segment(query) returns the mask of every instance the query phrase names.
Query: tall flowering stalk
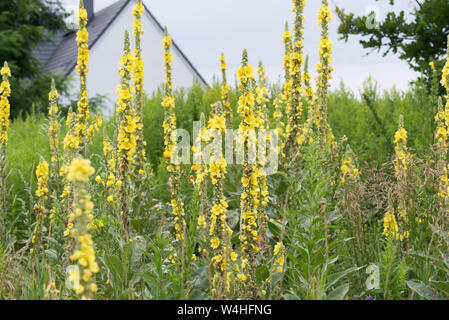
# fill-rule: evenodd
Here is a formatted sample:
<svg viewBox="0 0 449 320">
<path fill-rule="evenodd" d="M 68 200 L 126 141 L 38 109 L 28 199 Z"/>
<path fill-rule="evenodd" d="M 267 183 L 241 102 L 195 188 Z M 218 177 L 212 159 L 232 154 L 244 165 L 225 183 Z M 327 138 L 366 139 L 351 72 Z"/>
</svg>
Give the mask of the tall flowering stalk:
<svg viewBox="0 0 449 320">
<path fill-rule="evenodd" d="M 366 260 L 363 254 L 365 247 L 365 238 L 363 216 L 363 209 L 360 200 L 364 194 L 364 187 L 361 181 L 359 168 L 358 170 L 354 153 L 348 144 L 346 150 L 342 155 L 343 160 L 340 169 L 340 175 L 337 175 L 338 189 L 338 204 L 342 211 L 345 213 L 343 217 L 346 227 L 349 231 L 349 236 L 355 235 L 355 241 L 351 243 L 353 249 L 352 253 L 354 254 L 358 264 L 363 264 Z"/>
<path fill-rule="evenodd" d="M 111 143 L 106 136 L 105 132 L 103 143 L 103 154 L 107 169 L 104 177 L 105 181 L 104 182 L 101 176 L 97 176 L 95 180 L 104 187 L 107 203 L 105 203 L 105 208 L 109 208 L 108 202 L 114 208 L 114 196 L 117 186 L 116 188 L 117 183 L 120 187 L 120 182 L 116 180 L 116 176 L 114 175 L 118 172 L 117 163 L 118 165 L 117 156 L 117 142 L 118 138 L 117 137 L 111 145 Z"/>
<path fill-rule="evenodd" d="M 436 145 L 438 159 L 437 160 L 437 169 L 440 175 L 439 190 L 438 194 L 439 204 L 439 208 L 440 216 L 445 216 L 449 210 L 449 194 L 448 190 L 449 186 L 448 169 L 447 159 L 448 147 L 448 128 L 446 124 L 446 118 L 448 114 L 447 109 L 447 104 L 445 109 L 443 109 L 443 103 L 441 97 L 439 97 L 438 102 L 438 111 L 435 117 L 436 127 L 435 136 L 435 147 Z M 444 71 L 443 74 L 444 77 Z"/>
<path fill-rule="evenodd" d="M 283 59 L 284 81 L 285 81 L 282 94 L 281 99 L 285 107 L 285 114 L 287 115 L 291 114 L 291 98 L 292 82 L 292 78 L 290 72 L 291 61 L 291 57 L 293 49 L 292 36 L 291 32 L 289 30 L 289 26 L 287 21 L 285 25 L 285 30 L 283 35 L 284 51 L 285 54 Z"/>
<path fill-rule="evenodd" d="M 175 148 L 176 142 L 174 138 L 174 130 L 176 130 L 176 117 L 174 112 L 175 106 L 175 98 L 173 93 L 172 70 L 171 64 L 173 60 L 173 56 L 170 52 L 172 45 L 172 41 L 165 28 L 165 36 L 163 40 L 164 54 L 164 62 L 166 75 L 164 84 L 165 94 L 162 104 L 165 109 L 165 116 L 163 126 L 165 135 L 164 140 L 165 149 L 164 154 L 167 164 L 167 170 L 170 174 L 169 182 L 171 199 L 172 211 L 174 218 L 174 226 L 176 239 L 180 240 L 184 243 L 186 228 L 184 206 L 179 188 L 180 188 L 180 183 L 181 173 L 180 166 L 174 163 L 174 156 L 173 152 Z"/>
<path fill-rule="evenodd" d="M 129 240 L 130 226 L 130 209 L 129 205 L 130 199 L 130 177 L 129 179 L 130 166 L 137 148 L 137 140 L 135 135 L 140 118 L 136 113 L 135 109 L 131 106 L 133 100 L 130 83 L 131 77 L 131 72 L 133 57 L 130 51 L 129 33 L 125 30 L 124 43 L 124 53 L 120 61 L 120 67 L 119 72 L 121 79 L 121 83 L 117 89 L 118 95 L 117 106 L 116 110 L 119 115 L 120 121 L 118 132 L 117 147 L 118 171 L 118 181 L 116 185 L 119 189 L 119 208 L 125 230 L 125 238 Z"/>
<path fill-rule="evenodd" d="M 397 182 L 397 186 L 398 206 L 397 210 L 399 219 L 399 224 L 401 231 L 400 235 L 401 240 L 408 238 L 410 232 L 406 231 L 408 222 L 407 202 L 408 188 L 408 170 L 410 163 L 410 155 L 407 149 L 407 132 L 404 127 L 404 122 L 403 117 L 401 114 L 397 131 L 395 134 L 395 156 L 394 160 L 395 168 L 395 175 Z"/>
<path fill-rule="evenodd" d="M 165 36 L 162 42 L 164 53 L 165 80 L 164 85 L 164 98 L 161 103 L 165 110 L 164 121 L 163 125 L 164 131 L 164 143 L 165 147 L 164 156 L 169 174 L 168 182 L 170 191 L 171 203 L 173 218 L 173 223 L 175 239 L 180 242 L 176 256 L 180 261 L 181 282 L 184 284 L 186 256 L 186 236 L 187 228 L 184 208 L 184 204 L 180 188 L 181 186 L 181 166 L 175 162 L 175 156 L 176 137 L 175 133 L 176 127 L 175 102 L 175 97 L 173 91 L 172 65 L 173 60 L 173 56 L 170 51 L 173 45 L 173 43 L 168 33 L 167 28 L 165 28 Z M 182 291 L 182 296 L 185 294 Z"/>
<path fill-rule="evenodd" d="M 439 198 L 440 214 L 439 219 L 446 221 L 449 210 L 449 189 L 448 166 L 447 160 L 448 146 L 449 120 L 449 36 L 448 39 L 448 45 L 446 62 L 443 68 L 441 81 L 440 82 L 446 91 L 446 103 L 443 111 L 443 108 L 441 98 L 439 101 L 438 108 L 438 112 L 435 118 L 437 124 L 437 128 L 435 136 L 436 140 L 436 146 L 438 150 L 439 159 L 438 160 L 438 169 L 441 175 L 438 197 Z"/>
<path fill-rule="evenodd" d="M 99 132 L 102 126 L 103 122 L 101 115 L 102 114 L 97 114 L 95 118 L 90 124 L 87 129 L 86 141 L 87 141 L 89 145 L 93 145 L 92 137 L 97 133 Z"/>
<path fill-rule="evenodd" d="M 285 123 L 283 122 L 284 114 L 290 114 L 290 107 L 289 100 L 291 96 L 291 90 L 292 84 L 290 74 L 290 57 L 292 50 L 292 36 L 289 30 L 288 21 L 285 25 L 285 30 L 283 35 L 283 39 L 285 54 L 283 60 L 284 79 L 285 83 L 281 91 L 278 95 L 274 102 L 275 109 L 273 117 L 276 121 L 276 129 L 279 137 L 282 142 L 284 137 Z M 278 151 L 279 153 L 284 147 L 285 149 L 285 144 L 281 144 Z"/>
<path fill-rule="evenodd" d="M 430 67 L 432 72 L 431 79 L 431 90 L 430 92 L 433 109 L 434 113 L 436 113 L 436 108 L 438 104 L 439 92 L 440 89 L 439 84 L 440 81 L 438 71 L 433 60 L 429 64 Z"/>
<path fill-rule="evenodd" d="M 0 204 L 0 232 L 2 227 L 2 220 L 6 218 L 6 180 L 7 176 L 6 169 L 6 151 L 8 139 L 7 131 L 9 126 L 10 108 L 9 99 L 11 92 L 10 84 L 8 79 L 11 77 L 11 72 L 6 61 L 0 71 L 2 79 L 0 86 L 0 193 L 1 191 L 0 199 L 1 203 Z"/>
<path fill-rule="evenodd" d="M 77 138 L 79 141 L 79 148 L 78 152 L 86 152 L 85 148 L 87 143 L 88 123 L 90 115 L 87 86 L 86 85 L 89 61 L 88 37 L 88 33 L 86 28 L 87 24 L 87 18 L 88 16 L 82 0 L 80 0 L 80 8 L 78 14 L 78 20 L 79 28 L 76 39 L 78 48 L 78 55 L 76 69 L 79 74 L 80 80 L 80 87 L 79 100 L 77 106 L 75 133 Z"/>
<path fill-rule="evenodd" d="M 42 239 L 42 235 L 43 225 L 45 218 L 45 201 L 48 197 L 49 190 L 48 188 L 49 172 L 49 168 L 48 164 L 45 160 L 41 160 L 36 170 L 36 177 L 38 181 L 38 187 L 35 193 L 38 201 L 34 206 L 34 210 L 36 214 L 36 225 L 33 234 L 32 241 L 33 247 L 31 251 L 35 253 L 36 257 L 40 254 L 40 246 Z"/>
<path fill-rule="evenodd" d="M 51 91 L 49 93 L 49 109 L 48 113 L 49 123 L 48 131 L 49 143 L 51 153 L 50 166 L 50 179 L 53 190 L 59 190 L 60 183 L 59 174 L 60 167 L 59 162 L 59 145 L 58 141 L 59 133 L 59 124 L 58 113 L 59 111 L 57 102 L 58 98 L 58 92 L 56 89 L 54 80 L 52 79 L 51 87 Z"/>
<path fill-rule="evenodd" d="M 48 97 L 49 101 L 48 122 L 48 133 L 50 152 L 51 152 L 50 159 L 49 186 L 52 194 L 51 197 L 50 212 L 49 216 L 50 220 L 50 230 L 58 210 L 60 191 L 61 193 L 60 165 L 59 134 L 59 116 L 58 99 L 59 95 L 55 85 L 54 79 L 51 80 L 51 88 Z M 49 235 L 52 233 L 49 230 Z"/>
<path fill-rule="evenodd" d="M 283 157 L 288 159 L 287 155 L 293 153 L 298 149 L 296 147 L 301 134 L 302 105 L 301 96 L 303 92 L 303 80 L 301 70 L 303 63 L 303 30 L 305 19 L 304 14 L 305 0 L 293 0 L 294 6 L 293 11 L 296 13 L 294 39 L 292 51 L 289 60 L 289 74 L 291 81 L 291 89 L 287 112 L 288 123 L 286 128 L 285 137 L 285 144 L 283 152 Z"/>
<path fill-rule="evenodd" d="M 91 234 L 89 232 L 90 225 L 93 219 L 93 203 L 90 196 L 86 191 L 85 186 L 88 181 L 90 176 L 94 173 L 94 169 L 90 164 L 89 160 L 75 158 L 71 163 L 67 177 L 68 180 L 73 183 L 74 192 L 73 211 L 75 214 L 75 226 L 72 235 L 76 242 L 75 250 L 69 259 L 77 264 L 69 270 L 69 278 L 77 295 L 82 299 L 92 299 L 97 290 L 97 286 L 95 283 L 94 275 L 99 272 L 99 267 L 97 263 Z"/>
<path fill-rule="evenodd" d="M 272 280 L 274 275 L 276 274 L 280 274 L 280 277 L 283 278 L 285 270 L 287 251 L 285 246 L 282 241 L 280 241 L 274 246 L 273 251 L 273 259 L 271 264 L 270 273 L 270 279 L 269 283 L 272 284 Z M 273 297 L 273 294 L 279 295 L 282 289 L 281 289 L 279 285 L 275 288 L 271 285 L 271 294 Z M 282 283 L 282 279 L 280 282 Z"/>
<path fill-rule="evenodd" d="M 228 67 L 226 63 L 226 58 L 223 52 L 219 59 L 220 63 L 221 63 L 220 68 L 222 72 L 222 80 L 221 93 L 222 103 L 224 107 L 225 111 L 226 123 L 227 128 L 232 128 L 232 111 L 231 104 L 229 100 L 229 93 L 231 89 L 229 83 L 228 85 L 226 71 Z"/>
<path fill-rule="evenodd" d="M 146 155 L 145 150 L 146 142 L 144 141 L 143 130 L 143 107 L 145 90 L 144 89 L 144 61 L 142 56 L 141 43 L 144 32 L 141 18 L 144 11 L 144 7 L 141 0 L 138 0 L 133 10 L 133 16 L 135 17 L 133 25 L 133 32 L 135 36 L 135 47 L 132 74 L 134 83 L 136 112 L 139 119 L 136 128 L 136 148 L 135 159 L 138 165 L 141 166 L 146 162 Z"/>
<path fill-rule="evenodd" d="M 165 112 L 163 125 L 164 133 L 164 144 L 165 146 L 164 157 L 166 161 L 166 167 L 169 174 L 169 185 L 173 218 L 174 230 L 175 239 L 180 242 L 176 256 L 180 261 L 181 282 L 184 284 L 185 280 L 186 246 L 186 235 L 187 229 L 185 215 L 184 205 L 180 188 L 181 178 L 181 169 L 180 165 L 175 163 L 175 156 L 176 137 L 175 133 L 176 127 L 176 117 L 174 112 L 175 108 L 175 99 L 173 91 L 172 66 L 173 57 L 170 51 L 172 47 L 172 41 L 168 33 L 167 28 L 165 28 L 165 36 L 163 39 L 165 76 L 164 89 L 164 97 L 162 102 Z M 184 292 L 182 292 L 182 297 L 184 296 Z"/>
<path fill-rule="evenodd" d="M 269 102 L 268 95 L 267 83 L 266 72 L 265 68 L 263 65 L 262 61 L 260 61 L 257 69 L 258 79 L 256 90 L 256 111 L 262 123 L 261 126 L 262 128 L 269 129 L 269 125 L 267 119 L 267 103 Z"/>
<path fill-rule="evenodd" d="M 257 166 L 260 174 L 258 179 L 259 189 L 259 198 L 260 202 L 257 209 L 257 217 L 260 233 L 260 240 L 259 247 L 262 248 L 265 246 L 265 233 L 267 229 L 268 219 L 266 208 L 269 201 L 268 196 L 267 175 L 264 169 L 266 163 L 266 159 L 263 152 L 258 152 Z M 268 90 L 266 86 L 267 81 L 266 76 L 266 72 L 262 62 L 260 62 L 257 70 L 258 78 L 258 85 L 256 88 L 256 114 L 258 119 L 260 119 L 260 125 L 261 129 L 269 129 L 266 113 L 268 100 Z M 260 141 L 258 141 L 258 149 L 266 148 L 266 144 L 259 145 Z M 270 143 L 270 135 L 267 135 L 265 143 Z"/>
<path fill-rule="evenodd" d="M 198 252 L 201 257 L 202 261 L 205 265 L 211 265 L 211 258 L 210 253 L 212 249 L 210 246 L 210 242 L 209 229 L 210 221 L 209 217 L 210 209 L 208 201 L 208 195 L 207 188 L 210 162 L 205 162 L 203 149 L 204 143 L 208 141 L 209 137 L 205 119 L 204 113 L 200 114 L 199 128 L 194 128 L 196 139 L 192 148 L 194 163 L 190 169 L 195 172 L 194 185 L 196 191 L 194 201 L 199 198 L 199 212 L 197 222 L 197 228 L 199 232 L 199 240 Z M 212 291 L 214 269 L 209 267 L 209 286 Z M 191 257 L 196 259 L 196 256 Z"/>
<path fill-rule="evenodd" d="M 319 51 L 320 61 L 318 62 L 317 69 L 318 76 L 316 93 L 317 93 L 317 111 L 319 115 L 319 128 L 321 138 L 325 141 L 327 137 L 328 124 L 327 119 L 328 93 L 329 81 L 331 78 L 332 67 L 329 65 L 332 61 L 332 42 L 328 37 L 329 24 L 332 20 L 332 13 L 327 0 L 322 0 L 322 6 L 319 11 L 318 16 L 318 24 L 322 27 L 321 38 L 319 41 Z"/>
<path fill-rule="evenodd" d="M 231 273 L 230 266 L 231 262 L 236 260 L 236 254 L 232 250 L 230 239 L 232 235 L 232 231 L 227 223 L 227 211 L 228 205 L 227 200 L 224 194 L 224 181 L 227 166 L 226 161 L 221 150 L 214 150 L 210 163 L 209 169 L 210 179 L 213 186 L 213 198 L 210 213 L 210 222 L 209 226 L 210 246 L 212 249 L 212 263 L 214 267 L 213 287 L 212 292 L 215 299 L 223 299 L 229 296 L 231 287 Z M 217 132 L 221 135 L 226 132 L 226 114 L 221 103 L 213 104 L 214 109 L 208 124 L 208 128 Z"/>
<path fill-rule="evenodd" d="M 282 95 L 280 92 L 276 97 L 273 102 L 274 107 L 273 118 L 275 121 L 276 128 L 275 128 L 278 138 L 282 141 L 284 129 L 285 125 L 283 121 L 283 110 L 282 99 Z M 282 146 L 278 146 L 277 151 L 276 149 L 277 154 L 279 154 Z"/>
<path fill-rule="evenodd" d="M 76 134 L 76 116 L 71 107 L 70 107 L 67 115 L 66 122 L 67 128 L 68 126 L 67 132 L 64 138 L 63 144 L 64 152 L 64 160 L 63 164 L 60 169 L 60 176 L 65 176 L 68 172 L 68 166 L 70 165 L 71 161 L 75 156 L 80 145 L 80 141 Z"/>
<path fill-rule="evenodd" d="M 75 114 L 70 107 L 67 117 L 66 122 L 68 129 L 66 135 L 64 139 L 64 157 L 63 164 L 60 169 L 60 177 L 62 177 L 62 181 L 64 186 L 63 191 L 61 195 L 61 201 L 63 204 L 63 216 L 66 227 L 64 234 L 64 236 L 69 236 L 72 230 L 75 217 L 72 211 L 73 194 L 72 183 L 67 179 L 67 175 L 69 171 L 69 167 L 72 161 L 75 157 L 79 149 L 80 144 L 80 140 L 76 134 L 76 121 Z M 67 248 L 68 250 L 71 244 L 67 244 Z"/>
<path fill-rule="evenodd" d="M 249 147 L 255 147 L 256 135 L 256 130 L 262 124 L 258 118 L 256 112 L 256 98 L 254 93 L 255 81 L 252 67 L 248 63 L 248 56 L 246 48 L 243 53 L 242 64 L 237 73 L 241 94 L 238 103 L 238 111 L 242 119 L 239 128 L 238 144 L 243 146 L 243 151 L 244 157 L 242 166 L 243 170 L 242 182 L 243 190 L 240 200 L 240 208 L 241 212 L 240 223 L 240 238 L 242 253 L 240 270 L 237 277 L 242 281 L 246 298 L 257 297 L 257 292 L 255 274 L 255 263 L 256 257 L 260 250 L 259 245 L 259 227 L 257 223 L 257 213 L 259 202 L 259 170 L 256 163 L 249 159 L 250 153 L 255 153 L 255 149 Z"/>
<path fill-rule="evenodd" d="M 203 155 L 202 151 L 203 147 L 203 143 L 206 139 L 206 133 L 207 129 L 206 127 L 204 114 L 201 114 L 200 119 L 200 126 L 198 135 L 194 145 L 192 148 L 194 160 L 194 164 L 191 168 L 195 173 L 195 179 L 194 183 L 200 199 L 200 210 L 199 223 L 198 223 L 200 227 L 206 227 L 206 218 L 208 210 L 207 197 L 207 182 L 206 178 L 208 174 L 209 169 L 207 164 L 203 160 Z"/>
<path fill-rule="evenodd" d="M 314 92 L 312 88 L 311 81 L 311 76 L 309 72 L 309 56 L 306 56 L 305 60 L 304 69 L 304 80 L 305 94 L 307 103 L 308 111 L 308 119 L 317 119 L 317 117 L 315 113 L 315 101 L 316 97 L 314 97 Z"/>
<path fill-rule="evenodd" d="M 306 142 L 311 139 L 312 139 L 311 134 L 314 128 L 318 128 L 319 124 L 319 115 L 316 110 L 316 101 L 317 97 L 314 96 L 314 92 L 311 85 L 311 76 L 308 69 L 309 65 L 309 58 L 310 57 L 306 56 L 304 67 L 304 80 L 305 94 L 307 103 L 307 107 L 308 113 L 306 122 L 303 129 L 302 140 L 301 142 Z"/>
<path fill-rule="evenodd" d="M 394 238 L 395 239 L 399 239 L 399 229 L 398 225 L 394 211 L 391 209 L 385 213 L 383 221 L 384 228 L 383 233 L 385 236 Z"/>
<path fill-rule="evenodd" d="M 435 140 L 435 146 L 437 150 L 438 157 L 439 163 L 439 168 L 444 167 L 444 163 L 446 162 L 446 157 L 448 150 L 448 129 L 445 122 L 446 114 L 445 110 L 443 109 L 443 105 L 441 97 L 438 100 L 438 109 L 437 113 L 435 117 L 436 127 L 435 136 L 434 134 Z"/>
</svg>

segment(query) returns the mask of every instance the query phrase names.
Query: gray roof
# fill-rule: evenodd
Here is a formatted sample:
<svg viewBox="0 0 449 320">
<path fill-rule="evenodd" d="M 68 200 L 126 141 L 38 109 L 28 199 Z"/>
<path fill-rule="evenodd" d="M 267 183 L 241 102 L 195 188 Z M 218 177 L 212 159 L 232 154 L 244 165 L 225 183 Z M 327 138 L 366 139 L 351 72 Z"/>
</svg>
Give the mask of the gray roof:
<svg viewBox="0 0 449 320">
<path fill-rule="evenodd" d="M 44 66 L 48 63 L 53 54 L 60 44 L 64 38 L 64 36 L 65 36 L 63 32 L 59 32 L 53 35 L 52 35 L 50 39 L 41 42 L 33 49 L 32 53 L 34 57 L 38 59 L 40 63 Z"/>
<path fill-rule="evenodd" d="M 78 53 L 76 39 L 76 32 L 72 31 L 64 35 L 56 35 L 54 40 L 46 41 L 38 45 L 34 51 L 34 56 L 39 59 L 44 66 L 46 71 L 54 74 L 59 73 L 66 77 L 71 73 L 76 66 Z M 120 0 L 94 14 L 94 18 L 88 21 L 87 28 L 89 35 L 89 40 L 88 45 L 90 50 L 91 49 L 131 0 Z M 199 79 L 206 85 L 208 84 L 190 61 L 180 49 L 173 40 L 174 46 L 187 62 Z M 146 11 L 156 23 L 163 32 L 164 29 L 162 26 L 144 4 Z"/>
</svg>

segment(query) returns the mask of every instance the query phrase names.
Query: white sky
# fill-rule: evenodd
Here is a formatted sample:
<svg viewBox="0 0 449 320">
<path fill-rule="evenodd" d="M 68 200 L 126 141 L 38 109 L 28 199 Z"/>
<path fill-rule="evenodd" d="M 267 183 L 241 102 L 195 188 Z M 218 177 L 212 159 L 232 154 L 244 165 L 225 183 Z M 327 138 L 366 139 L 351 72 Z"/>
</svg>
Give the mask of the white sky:
<svg viewBox="0 0 449 320">
<path fill-rule="evenodd" d="M 169 32 L 181 49 L 207 81 L 211 83 L 214 76 L 220 74 L 218 58 L 223 51 L 227 57 L 230 73 L 234 74 L 239 66 L 243 48 L 248 49 L 251 65 L 256 66 L 259 60 L 263 61 L 270 81 L 277 81 L 282 72 L 283 45 L 282 38 L 285 23 L 288 19 L 291 28 L 294 17 L 291 11 L 292 7 L 292 0 L 142 0 L 161 24 L 167 25 Z M 330 6 L 335 15 L 330 27 L 330 36 L 334 44 L 334 75 L 333 86 L 338 85 L 342 79 L 346 86 L 356 91 L 361 87 L 363 81 L 370 75 L 379 82 L 381 88 L 386 89 L 395 86 L 399 89 L 406 89 L 409 81 L 415 79 L 417 74 L 409 69 L 407 63 L 391 55 L 384 58 L 376 52 L 366 56 L 367 51 L 363 49 L 355 37 L 350 38 L 348 42 L 338 40 L 337 30 L 339 21 L 335 13 L 336 4 L 348 12 L 363 14 L 376 7 L 382 20 L 392 8 L 383 1 L 367 0 L 330 0 Z M 318 41 L 320 37 L 320 28 L 317 24 L 317 13 L 321 5 L 320 0 L 307 0 L 305 11 L 306 18 L 305 35 L 305 53 L 310 56 L 310 69 L 314 72 L 318 57 Z M 394 9 L 409 12 L 413 7 L 415 1 L 409 0 L 396 1 Z M 95 0 L 95 10 L 98 11 L 114 2 L 110 0 Z M 79 0 L 61 0 L 69 8 L 79 5 Z"/>
</svg>

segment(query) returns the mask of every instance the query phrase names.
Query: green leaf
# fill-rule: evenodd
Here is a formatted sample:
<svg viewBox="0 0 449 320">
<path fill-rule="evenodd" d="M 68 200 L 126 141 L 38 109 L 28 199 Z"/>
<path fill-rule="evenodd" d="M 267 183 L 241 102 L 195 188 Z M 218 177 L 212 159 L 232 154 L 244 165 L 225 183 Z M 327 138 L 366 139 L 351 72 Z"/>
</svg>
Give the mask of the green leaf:
<svg viewBox="0 0 449 320">
<path fill-rule="evenodd" d="M 351 273 L 359 270 L 363 268 L 364 267 L 351 267 L 334 275 L 330 277 L 328 284 L 329 288 L 330 287 L 334 285 L 341 279 L 347 275 Z"/>
<path fill-rule="evenodd" d="M 349 290 L 349 284 L 347 283 L 345 283 L 336 288 L 331 292 L 328 294 L 327 298 L 330 300 L 343 300 Z"/>
<path fill-rule="evenodd" d="M 268 227 L 270 232 L 275 236 L 279 236 L 282 228 L 280 223 L 276 221 L 268 221 Z"/>
<path fill-rule="evenodd" d="M 138 234 L 142 234 L 145 228 L 146 224 L 148 224 L 148 218 L 141 218 L 139 219 L 133 219 L 131 220 L 131 224 L 133 228 L 134 229 L 135 229 Z"/>
<path fill-rule="evenodd" d="M 300 298 L 292 293 L 285 293 L 287 294 L 283 294 L 282 297 L 286 300 L 300 300 Z"/>
<path fill-rule="evenodd" d="M 256 267 L 256 279 L 258 284 L 260 284 L 264 281 L 269 277 L 269 271 L 267 266 L 264 265 L 260 265 Z"/>
<path fill-rule="evenodd" d="M 231 244 L 236 245 L 234 244 L 238 244 L 240 240 L 239 238 L 240 232 L 238 232 L 234 234 L 233 235 L 231 239 Z"/>
<path fill-rule="evenodd" d="M 207 294 L 200 290 L 196 289 L 194 289 L 190 297 L 188 298 L 191 300 L 207 300 L 211 298 L 207 295 Z"/>
<path fill-rule="evenodd" d="M 122 283 L 123 281 L 123 266 L 121 261 L 117 256 L 113 255 L 110 255 L 105 257 L 105 263 L 107 267 L 116 281 L 116 285 Z"/>
<path fill-rule="evenodd" d="M 430 287 L 425 285 L 424 283 L 415 281 L 406 281 L 407 286 L 421 297 L 427 300 L 442 300 L 442 298 L 436 291 L 436 290 Z"/>
<path fill-rule="evenodd" d="M 48 249 L 44 251 L 45 256 L 52 260 L 56 262 L 58 259 L 58 257 L 56 251 L 52 249 Z"/>
<path fill-rule="evenodd" d="M 444 293 L 446 299 L 448 299 L 449 297 L 449 282 L 447 281 L 431 281 L 432 286 L 439 290 L 442 293 Z"/>
</svg>

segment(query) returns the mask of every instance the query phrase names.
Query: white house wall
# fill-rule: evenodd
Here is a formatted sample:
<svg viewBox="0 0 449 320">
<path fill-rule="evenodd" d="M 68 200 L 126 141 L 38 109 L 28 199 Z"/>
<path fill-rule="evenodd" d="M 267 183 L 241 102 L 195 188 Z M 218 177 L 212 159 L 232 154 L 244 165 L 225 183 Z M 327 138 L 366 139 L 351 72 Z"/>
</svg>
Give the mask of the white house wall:
<svg viewBox="0 0 449 320">
<path fill-rule="evenodd" d="M 131 1 L 124 9 L 93 46 L 90 53 L 89 71 L 87 81 L 88 91 L 90 97 L 100 94 L 107 96 L 108 102 L 103 111 L 104 115 L 111 115 L 113 112 L 114 104 L 117 98 L 116 90 L 120 82 L 120 77 L 118 73 L 119 63 L 123 50 L 124 32 L 126 28 L 130 33 L 131 48 L 134 49 L 134 35 L 132 31 L 133 19 L 132 10 L 135 1 Z M 145 90 L 149 95 L 162 85 L 165 79 L 163 59 L 164 54 L 162 44 L 164 33 L 147 12 L 142 17 L 145 32 L 142 39 L 142 46 L 143 56 L 145 63 Z M 175 88 L 186 87 L 190 87 L 195 79 L 199 79 L 192 68 L 176 48 L 172 48 L 173 60 L 173 83 Z M 73 79 L 72 86 L 73 93 L 77 93 L 79 77 L 74 68 L 70 76 Z"/>
</svg>

